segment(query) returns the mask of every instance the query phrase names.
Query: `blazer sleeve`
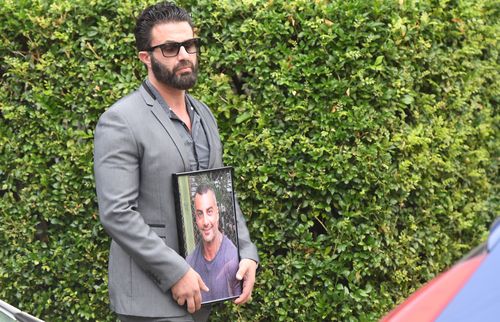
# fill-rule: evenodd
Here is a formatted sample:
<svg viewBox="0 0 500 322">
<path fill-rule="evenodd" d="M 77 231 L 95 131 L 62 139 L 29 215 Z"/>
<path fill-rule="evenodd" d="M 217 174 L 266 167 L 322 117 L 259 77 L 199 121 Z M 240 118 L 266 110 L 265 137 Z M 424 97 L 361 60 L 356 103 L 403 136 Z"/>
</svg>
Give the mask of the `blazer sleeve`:
<svg viewBox="0 0 500 322">
<path fill-rule="evenodd" d="M 242 213 L 238 202 L 236 197 L 235 203 L 236 203 L 237 226 L 238 228 L 238 239 L 240 252 L 240 256 L 242 259 L 246 258 L 251 259 L 258 263 L 259 263 L 259 258 L 257 250 L 255 244 L 251 241 L 249 232 L 247 227 L 246 222 Z"/>
<path fill-rule="evenodd" d="M 189 269 L 187 262 L 176 252 L 165 244 L 163 240 L 147 225 L 138 209 L 138 200 L 140 188 L 140 158 L 141 152 L 133 132 L 125 117 L 119 113 L 119 109 L 111 108 L 101 116 L 96 128 L 94 147 L 94 168 L 96 188 L 98 199 L 100 221 L 107 232 L 116 243 L 149 275 L 164 292 L 171 288 Z"/>
</svg>

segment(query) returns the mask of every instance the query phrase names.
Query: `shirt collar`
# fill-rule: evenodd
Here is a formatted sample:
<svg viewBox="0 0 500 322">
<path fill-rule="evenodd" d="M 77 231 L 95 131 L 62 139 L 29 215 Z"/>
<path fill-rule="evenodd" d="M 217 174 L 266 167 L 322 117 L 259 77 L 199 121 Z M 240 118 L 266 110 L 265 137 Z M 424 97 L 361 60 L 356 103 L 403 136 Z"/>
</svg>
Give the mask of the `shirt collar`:
<svg viewBox="0 0 500 322">
<path fill-rule="evenodd" d="M 144 84 L 150 89 L 152 96 L 153 94 L 153 99 L 156 99 L 168 114 L 170 118 L 177 118 L 174 113 L 160 94 L 158 90 L 155 87 L 150 81 L 147 77 Z M 186 107 L 191 119 L 193 119 L 194 115 L 194 113 L 197 113 L 193 107 L 190 101 L 187 97 L 187 93 L 186 96 L 185 100 L 186 104 Z"/>
</svg>

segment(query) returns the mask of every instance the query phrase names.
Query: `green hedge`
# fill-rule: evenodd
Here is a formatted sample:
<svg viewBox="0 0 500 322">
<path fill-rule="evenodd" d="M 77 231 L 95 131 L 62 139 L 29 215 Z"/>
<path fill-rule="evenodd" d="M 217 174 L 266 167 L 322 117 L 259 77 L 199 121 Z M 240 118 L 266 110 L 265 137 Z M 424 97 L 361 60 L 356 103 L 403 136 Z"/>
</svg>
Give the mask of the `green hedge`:
<svg viewBox="0 0 500 322">
<path fill-rule="evenodd" d="M 191 10 L 204 43 L 201 78 L 193 93 L 211 107 L 218 120 L 224 144 L 226 163 L 234 166 L 239 197 L 262 260 L 252 303 L 244 306 L 222 305 L 215 310 L 213 321 L 271 321 L 376 320 L 404 298 L 484 239 L 489 224 L 499 211 L 498 193 L 499 119 L 499 4 L 498 0 L 347 1 L 339 0 L 187 0 L 177 2 Z M 133 34 L 134 18 L 146 4 L 137 0 L 0 0 L 0 222 L 0 298 L 48 321 L 114 321 L 108 307 L 106 279 L 109 239 L 98 222 L 92 170 L 93 130 L 99 115 L 112 103 L 138 86 L 146 73 L 136 57 Z"/>
</svg>

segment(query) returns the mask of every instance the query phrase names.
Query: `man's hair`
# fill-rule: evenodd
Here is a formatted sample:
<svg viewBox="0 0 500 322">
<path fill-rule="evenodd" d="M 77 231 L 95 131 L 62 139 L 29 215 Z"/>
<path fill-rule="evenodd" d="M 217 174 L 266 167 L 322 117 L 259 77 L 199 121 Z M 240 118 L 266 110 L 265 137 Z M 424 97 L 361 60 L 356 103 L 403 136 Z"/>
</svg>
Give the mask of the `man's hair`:
<svg viewBox="0 0 500 322">
<path fill-rule="evenodd" d="M 157 24 L 173 22 L 188 22 L 192 29 L 194 26 L 190 14 L 185 10 L 170 2 L 165 1 L 148 7 L 140 14 L 136 21 L 136 26 L 134 32 L 136 43 L 136 47 L 138 51 L 143 51 L 148 49 L 151 45 L 150 43 L 151 39 L 151 31 Z"/>
<path fill-rule="evenodd" d="M 203 195 L 207 193 L 208 191 L 212 191 L 214 194 L 215 197 L 215 192 L 214 188 L 210 185 L 206 184 L 202 184 L 198 186 L 195 193 L 195 197 L 197 195 Z"/>
</svg>

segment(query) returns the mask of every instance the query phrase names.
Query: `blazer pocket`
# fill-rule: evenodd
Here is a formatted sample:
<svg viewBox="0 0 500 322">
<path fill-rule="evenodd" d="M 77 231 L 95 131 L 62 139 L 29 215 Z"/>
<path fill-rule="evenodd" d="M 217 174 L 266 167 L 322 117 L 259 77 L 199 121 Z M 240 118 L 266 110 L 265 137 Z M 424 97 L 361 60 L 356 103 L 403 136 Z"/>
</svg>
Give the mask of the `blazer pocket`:
<svg viewBox="0 0 500 322">
<path fill-rule="evenodd" d="M 157 234 L 160 238 L 165 239 L 166 239 L 167 231 L 166 227 L 162 225 L 150 225 L 151 230 Z"/>
</svg>

